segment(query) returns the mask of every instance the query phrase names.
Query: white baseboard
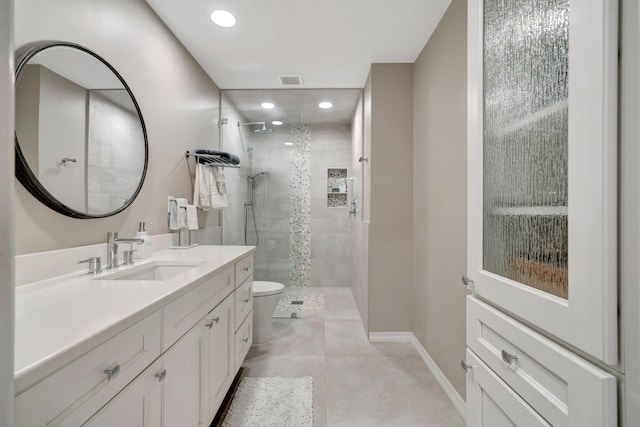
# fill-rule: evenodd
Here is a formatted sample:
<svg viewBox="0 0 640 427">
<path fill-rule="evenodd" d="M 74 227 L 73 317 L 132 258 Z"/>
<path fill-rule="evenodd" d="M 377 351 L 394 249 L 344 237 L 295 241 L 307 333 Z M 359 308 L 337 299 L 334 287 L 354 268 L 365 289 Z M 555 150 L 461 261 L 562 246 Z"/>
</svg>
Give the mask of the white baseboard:
<svg viewBox="0 0 640 427">
<path fill-rule="evenodd" d="M 417 338 L 412 332 L 369 332 L 369 338 L 370 342 L 408 342 L 412 344 L 421 357 L 423 361 L 463 419 L 466 419 L 466 403 L 441 370 Z"/>
</svg>

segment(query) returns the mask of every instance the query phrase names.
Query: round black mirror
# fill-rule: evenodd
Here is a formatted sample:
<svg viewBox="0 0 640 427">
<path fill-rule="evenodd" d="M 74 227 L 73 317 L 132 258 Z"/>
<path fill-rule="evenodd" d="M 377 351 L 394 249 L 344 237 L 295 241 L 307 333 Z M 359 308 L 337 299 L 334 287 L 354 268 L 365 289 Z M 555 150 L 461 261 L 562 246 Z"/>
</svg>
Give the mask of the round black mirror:
<svg viewBox="0 0 640 427">
<path fill-rule="evenodd" d="M 16 177 L 34 197 L 53 210 L 73 218 L 99 218 L 117 214 L 131 204 L 141 189 L 146 173 L 148 158 L 148 144 L 145 124 L 136 99 L 121 75 L 105 60 L 85 47 L 73 43 L 57 41 L 40 41 L 21 46 L 16 52 L 15 117 L 16 159 Z"/>
</svg>

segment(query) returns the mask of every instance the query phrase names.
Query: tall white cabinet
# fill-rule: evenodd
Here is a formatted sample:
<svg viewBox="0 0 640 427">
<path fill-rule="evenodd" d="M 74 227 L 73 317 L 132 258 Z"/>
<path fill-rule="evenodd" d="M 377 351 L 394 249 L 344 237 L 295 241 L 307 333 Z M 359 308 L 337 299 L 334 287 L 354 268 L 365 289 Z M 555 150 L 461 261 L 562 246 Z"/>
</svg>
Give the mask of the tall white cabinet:
<svg viewBox="0 0 640 427">
<path fill-rule="evenodd" d="M 514 2 L 491 0 L 468 0 L 468 267 L 463 280 L 472 292 L 467 304 L 467 356 L 463 366 L 467 372 L 467 425 L 516 425 L 617 426 L 617 381 L 612 372 L 619 368 L 617 229 L 618 160 L 617 115 L 618 6 L 614 0 L 525 0 Z"/>
</svg>

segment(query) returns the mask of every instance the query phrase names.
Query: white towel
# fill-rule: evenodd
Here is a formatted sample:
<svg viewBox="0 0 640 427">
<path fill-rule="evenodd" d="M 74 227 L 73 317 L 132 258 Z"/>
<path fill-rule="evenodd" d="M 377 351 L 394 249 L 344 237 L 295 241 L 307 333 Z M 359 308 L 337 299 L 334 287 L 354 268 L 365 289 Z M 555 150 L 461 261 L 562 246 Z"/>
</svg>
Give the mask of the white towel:
<svg viewBox="0 0 640 427">
<path fill-rule="evenodd" d="M 224 179 L 224 175 L 217 167 L 213 166 L 208 166 L 212 174 L 210 191 L 211 197 L 211 208 L 216 209 L 229 207 L 228 206 L 227 200 L 225 195 L 226 191 L 226 185 Z M 222 186 L 223 191 L 218 190 Z"/>
<path fill-rule="evenodd" d="M 188 202 L 186 199 L 182 198 L 176 198 L 177 210 L 178 208 L 177 216 L 177 220 L 178 226 L 180 229 L 185 228 L 187 228 L 186 209 L 187 204 L 188 206 Z"/>
<path fill-rule="evenodd" d="M 204 210 L 209 210 L 211 206 L 210 185 L 211 187 L 211 175 L 208 166 L 198 163 L 196 165 L 196 170 L 194 182 L 194 206 L 195 206 Z"/>
<path fill-rule="evenodd" d="M 192 205 L 187 205 L 185 211 L 186 209 L 186 218 L 187 228 L 190 230 L 199 230 L 198 223 L 197 210 L 196 206 Z"/>
<path fill-rule="evenodd" d="M 174 231 L 179 229 L 178 216 L 178 208 L 176 200 L 174 199 L 175 200 L 171 200 L 170 204 L 169 213 L 169 226 L 170 230 L 174 230 Z"/>
</svg>

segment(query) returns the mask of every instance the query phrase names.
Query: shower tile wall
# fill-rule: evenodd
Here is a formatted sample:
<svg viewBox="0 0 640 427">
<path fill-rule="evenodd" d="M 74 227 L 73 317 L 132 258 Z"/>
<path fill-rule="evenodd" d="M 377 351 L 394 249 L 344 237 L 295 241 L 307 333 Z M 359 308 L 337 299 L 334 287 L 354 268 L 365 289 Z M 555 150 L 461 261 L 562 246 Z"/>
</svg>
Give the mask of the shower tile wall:
<svg viewBox="0 0 640 427">
<path fill-rule="evenodd" d="M 270 175 L 256 179 L 254 186 L 254 209 L 259 236 L 259 242 L 254 258 L 254 279 L 275 281 L 290 285 L 290 162 L 292 146 L 285 146 L 284 142 L 293 140 L 290 126 L 273 127 L 274 132 L 269 134 L 254 134 L 249 128 L 241 128 L 242 138 L 237 127 L 238 115 L 232 107 L 223 108 L 223 117 L 228 117 L 229 124 L 222 125 L 223 149 L 242 157 L 243 166 L 240 172 L 236 169 L 226 172 L 229 206 L 223 213 L 223 243 L 227 245 L 244 245 L 244 201 L 248 199 L 246 178 L 249 164 L 246 148 L 253 147 L 253 174 L 266 170 Z M 351 134 L 350 125 L 335 124 L 319 125 L 309 125 L 311 148 L 311 286 L 351 286 L 351 235 L 348 208 L 327 208 L 326 169 L 333 167 L 343 167 L 351 170 Z M 253 221 L 249 210 L 248 245 L 256 245 Z"/>
<path fill-rule="evenodd" d="M 284 142 L 292 140 L 289 126 L 275 127 L 274 132 L 270 134 L 249 134 L 249 145 L 253 147 L 253 163 L 252 174 L 265 171 L 270 175 L 256 179 L 254 183 L 254 211 L 259 237 L 259 242 L 254 258 L 254 280 L 263 280 L 274 281 L 289 285 L 290 260 L 289 224 L 290 216 L 290 164 L 291 146 L 285 146 Z M 249 211 L 248 237 L 247 244 L 256 245 L 256 236 L 250 209 Z"/>
<path fill-rule="evenodd" d="M 328 286 L 347 287 L 351 286 L 352 255 L 351 250 L 351 228 L 348 207 L 342 207 L 332 208 L 327 206 L 327 168 L 348 168 L 348 176 L 352 176 L 351 164 L 352 158 L 352 147 L 351 128 L 350 124 L 310 125 L 311 131 L 311 259 L 312 263 L 311 276 L 311 286 Z M 353 182 L 348 181 L 349 199 L 353 191 Z"/>
</svg>

